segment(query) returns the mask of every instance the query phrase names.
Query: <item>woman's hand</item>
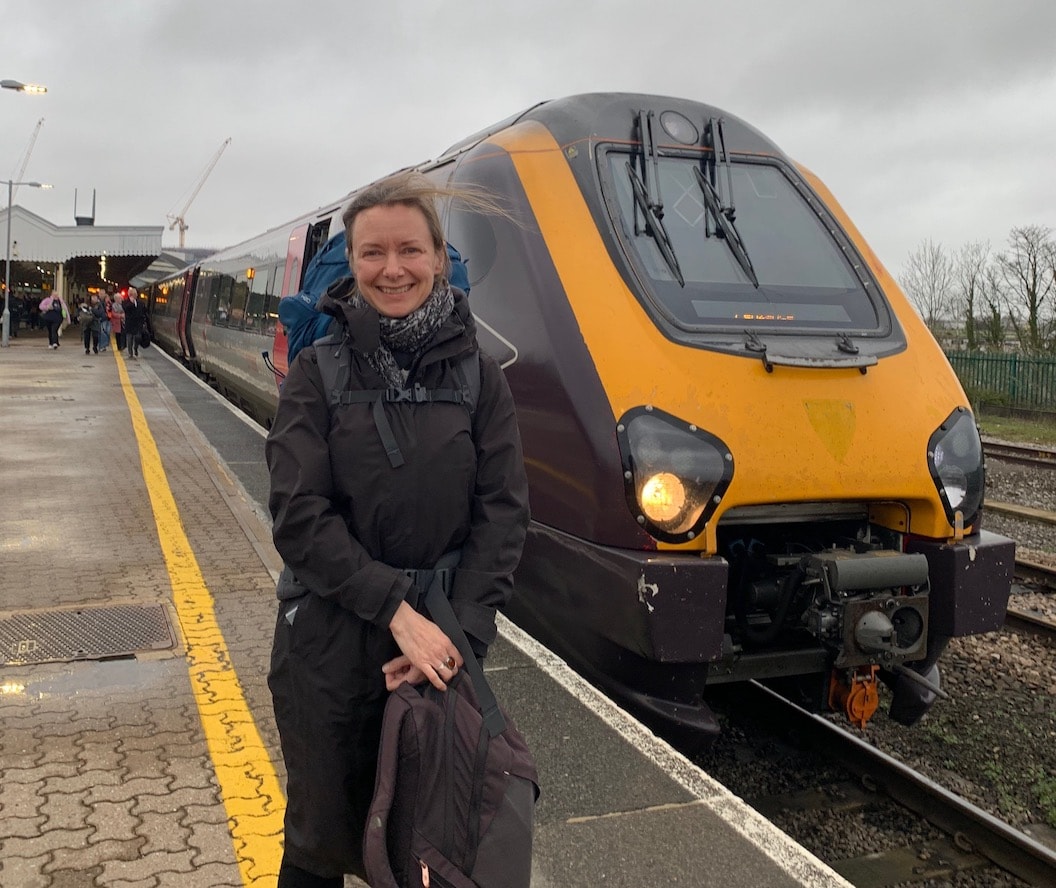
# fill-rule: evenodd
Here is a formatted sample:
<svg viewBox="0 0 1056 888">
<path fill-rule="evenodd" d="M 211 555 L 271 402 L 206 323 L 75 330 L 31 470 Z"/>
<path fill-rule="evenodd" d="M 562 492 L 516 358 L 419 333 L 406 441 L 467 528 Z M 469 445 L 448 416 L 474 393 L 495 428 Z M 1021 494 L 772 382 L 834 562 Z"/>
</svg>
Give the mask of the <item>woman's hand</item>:
<svg viewBox="0 0 1056 888">
<path fill-rule="evenodd" d="M 390 692 L 405 681 L 414 684 L 426 680 L 439 690 L 447 690 L 445 680 L 450 681 L 462 664 L 462 659 L 454 645 L 437 625 L 418 613 L 407 602 L 401 602 L 388 627 L 403 654 L 382 665 L 387 688 Z"/>
</svg>

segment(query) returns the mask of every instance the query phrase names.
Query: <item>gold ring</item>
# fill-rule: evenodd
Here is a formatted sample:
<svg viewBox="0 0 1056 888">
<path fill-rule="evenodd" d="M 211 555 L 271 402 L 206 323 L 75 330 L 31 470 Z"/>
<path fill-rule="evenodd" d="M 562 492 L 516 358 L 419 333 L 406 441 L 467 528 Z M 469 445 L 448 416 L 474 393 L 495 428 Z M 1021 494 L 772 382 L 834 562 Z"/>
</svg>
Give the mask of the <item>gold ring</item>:
<svg viewBox="0 0 1056 888">
<path fill-rule="evenodd" d="M 452 672 L 455 669 L 456 663 L 455 659 L 453 657 L 449 656 L 442 665 Z"/>
</svg>

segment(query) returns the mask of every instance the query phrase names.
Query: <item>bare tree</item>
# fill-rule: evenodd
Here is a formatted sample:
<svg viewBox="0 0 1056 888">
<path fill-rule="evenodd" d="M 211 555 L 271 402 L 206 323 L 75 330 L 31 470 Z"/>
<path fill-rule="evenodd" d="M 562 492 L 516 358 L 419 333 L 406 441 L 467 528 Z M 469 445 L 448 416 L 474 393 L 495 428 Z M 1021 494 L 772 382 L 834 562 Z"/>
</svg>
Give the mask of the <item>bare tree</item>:
<svg viewBox="0 0 1056 888">
<path fill-rule="evenodd" d="M 936 334 L 951 318 L 954 275 L 954 264 L 941 244 L 936 244 L 929 239 L 922 242 L 910 256 L 898 280 L 931 331 Z"/>
<path fill-rule="evenodd" d="M 975 351 L 979 346 L 982 328 L 986 323 L 985 291 L 987 286 L 987 269 L 990 263 L 990 243 L 973 242 L 963 246 L 957 255 L 954 269 L 957 293 L 964 322 L 968 351 Z"/>
<path fill-rule="evenodd" d="M 1000 351 L 1004 348 L 1005 328 L 1002 310 L 1005 300 L 1000 272 L 994 263 L 989 263 L 985 268 L 982 282 L 981 293 L 985 311 L 980 330 L 982 343 L 988 351 Z"/>
<path fill-rule="evenodd" d="M 997 256 L 997 264 L 1004 282 L 1006 303 L 1010 322 L 1014 325 L 1021 347 L 1028 352 L 1037 353 L 1053 347 L 1053 309 L 1056 304 L 1056 262 L 1053 258 L 1054 245 L 1051 239 L 1052 230 L 1045 226 L 1032 225 L 1013 228 L 1010 233 L 1008 251 Z"/>
</svg>

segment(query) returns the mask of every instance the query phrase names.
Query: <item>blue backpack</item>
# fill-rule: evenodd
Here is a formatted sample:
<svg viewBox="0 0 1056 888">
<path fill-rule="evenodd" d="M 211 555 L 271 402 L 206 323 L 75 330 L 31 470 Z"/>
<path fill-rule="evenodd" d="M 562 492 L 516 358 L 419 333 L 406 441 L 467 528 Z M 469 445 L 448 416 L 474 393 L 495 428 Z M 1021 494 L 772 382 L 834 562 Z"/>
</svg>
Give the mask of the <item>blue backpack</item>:
<svg viewBox="0 0 1056 888">
<path fill-rule="evenodd" d="M 312 258 L 306 267 L 301 291 L 281 299 L 278 314 L 287 336 L 287 366 L 291 366 L 296 355 L 300 350 L 327 335 L 333 316 L 318 311 L 315 307 L 320 296 L 333 283 L 351 274 L 345 250 L 345 233 L 341 232 L 330 239 Z M 466 266 L 458 250 L 448 243 L 447 250 L 451 264 L 450 283 L 468 294 L 470 288 Z"/>
</svg>

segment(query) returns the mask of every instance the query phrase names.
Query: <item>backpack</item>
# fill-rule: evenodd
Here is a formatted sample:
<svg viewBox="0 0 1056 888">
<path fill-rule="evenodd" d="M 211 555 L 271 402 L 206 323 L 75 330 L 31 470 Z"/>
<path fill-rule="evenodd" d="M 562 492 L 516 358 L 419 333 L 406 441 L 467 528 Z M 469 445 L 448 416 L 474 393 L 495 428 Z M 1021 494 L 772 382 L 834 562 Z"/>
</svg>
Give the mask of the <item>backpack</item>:
<svg viewBox="0 0 1056 888">
<path fill-rule="evenodd" d="M 424 603 L 430 616 L 456 644 L 466 663 L 442 693 L 427 682 L 415 687 L 405 682 L 389 695 L 384 711 L 375 788 L 364 834 L 363 857 L 370 885 L 376 888 L 526 888 L 530 885 L 534 807 L 539 794 L 537 769 L 523 737 L 499 706 L 443 589 L 450 571 L 430 572 Z"/>
<path fill-rule="evenodd" d="M 326 336 L 334 317 L 315 309 L 319 296 L 335 283 L 352 275 L 345 251 L 345 233 L 341 232 L 330 239 L 311 259 L 305 269 L 301 291 L 280 300 L 278 315 L 287 335 L 287 366 L 291 366 L 296 355 L 301 349 Z M 451 265 L 450 283 L 468 294 L 470 288 L 466 266 L 458 250 L 448 243 L 447 250 Z"/>
</svg>

